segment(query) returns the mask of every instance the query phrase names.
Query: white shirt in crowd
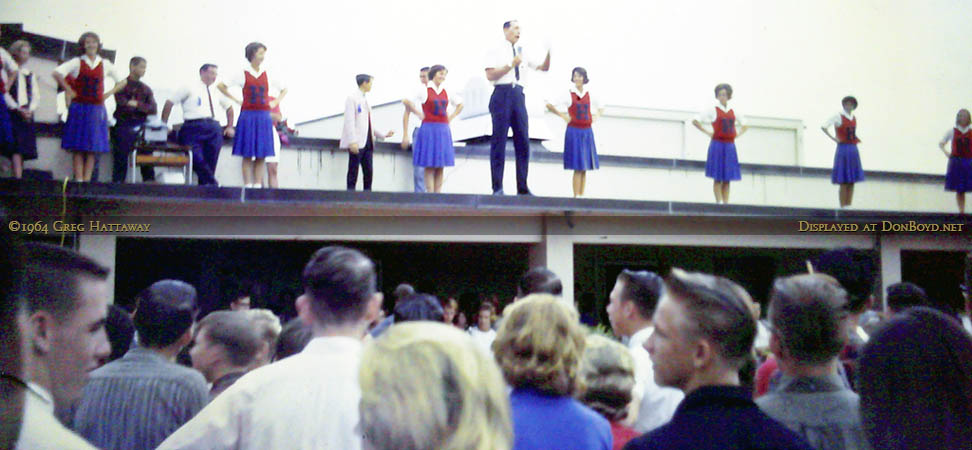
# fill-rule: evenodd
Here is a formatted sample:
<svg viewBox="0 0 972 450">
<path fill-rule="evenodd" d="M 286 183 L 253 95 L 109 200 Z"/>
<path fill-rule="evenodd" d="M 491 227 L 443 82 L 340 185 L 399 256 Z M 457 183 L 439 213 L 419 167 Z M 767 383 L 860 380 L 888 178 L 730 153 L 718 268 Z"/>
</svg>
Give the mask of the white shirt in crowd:
<svg viewBox="0 0 972 450">
<path fill-rule="evenodd" d="M 644 344 L 653 332 L 653 327 L 649 326 L 633 334 L 627 343 L 635 364 L 635 383 L 633 398 L 641 398 L 637 419 L 632 423 L 632 428 L 641 433 L 646 433 L 670 421 L 677 407 L 684 397 L 682 391 L 674 388 L 658 386 L 654 380 L 653 364 Z"/>
<path fill-rule="evenodd" d="M 702 124 L 706 124 L 711 125 L 716 119 L 716 110 L 711 106 L 701 110 L 701 112 L 697 115 L 695 119 Z M 714 107 L 726 112 L 733 110 L 737 129 L 737 133 L 739 132 L 738 127 L 744 126 L 744 123 L 742 119 L 742 115 L 727 102 L 727 106 L 723 106 L 720 101 L 715 101 Z"/>
<path fill-rule="evenodd" d="M 19 450 L 95 450 L 93 446 L 82 438 L 62 425 L 54 415 L 54 405 L 51 395 L 42 387 L 34 383 L 28 383 L 29 387 L 26 391 L 23 420 L 19 436 L 15 448 Z"/>
<path fill-rule="evenodd" d="M 232 104 L 216 87 L 217 81 L 207 87 L 200 79 L 187 86 L 183 86 L 170 97 L 172 102 L 181 106 L 184 120 L 191 120 L 212 118 L 220 122 L 221 116 L 225 122 L 225 112 Z M 210 105 L 210 97 L 212 102 Z"/>
<path fill-rule="evenodd" d="M 467 329 L 475 344 L 489 354 L 492 354 L 491 346 L 496 337 L 496 330 L 490 329 L 487 331 L 481 331 L 476 325 Z"/>
<path fill-rule="evenodd" d="M 37 77 L 26 67 L 20 67 L 16 76 L 17 88 L 16 93 L 14 90 L 4 93 L 4 99 L 9 109 L 17 109 L 25 106 L 29 111 L 33 112 L 37 110 L 40 92 Z M 27 78 L 32 78 L 31 83 L 31 91 L 29 97 L 27 90 Z M 11 79 L 7 86 L 13 83 Z M 28 104 L 28 97 L 32 98 Z"/>
<path fill-rule="evenodd" d="M 336 449 L 359 450 L 363 441 L 356 429 L 359 419 L 358 407 L 361 395 L 358 378 L 362 341 L 346 337 L 318 337 L 309 342 L 306 348 L 298 354 L 250 372 L 235 383 L 161 444 L 158 450 L 179 449 L 247 449 L 261 450 L 284 449 Z"/>
<path fill-rule="evenodd" d="M 485 68 L 502 68 L 512 63 L 514 56 L 514 46 L 516 49 L 517 54 L 521 55 L 520 74 L 519 80 L 516 79 L 515 69 L 511 68 L 504 76 L 497 80 L 490 82 L 494 85 L 509 84 L 523 85 L 525 88 L 529 77 L 528 72 L 542 65 L 546 57 L 546 52 L 535 51 L 529 47 L 525 47 L 519 41 L 514 45 L 504 38 L 502 44 L 498 44 L 487 53 Z"/>
</svg>

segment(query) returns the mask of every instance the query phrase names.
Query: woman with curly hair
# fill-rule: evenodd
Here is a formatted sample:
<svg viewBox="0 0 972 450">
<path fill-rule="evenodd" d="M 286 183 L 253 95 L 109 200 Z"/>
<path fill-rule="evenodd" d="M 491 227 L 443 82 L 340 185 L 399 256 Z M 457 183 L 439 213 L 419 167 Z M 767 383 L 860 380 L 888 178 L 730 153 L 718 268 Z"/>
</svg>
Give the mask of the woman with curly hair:
<svg viewBox="0 0 972 450">
<path fill-rule="evenodd" d="M 585 348 L 585 337 L 575 312 L 563 302 L 548 294 L 536 294 L 525 297 L 508 307 L 492 347 L 496 359 L 507 382 L 513 389 L 510 396 L 514 433 L 514 449 L 612 449 L 611 427 L 608 421 L 574 398 L 583 391 L 583 382 L 580 375 L 580 360 Z"/>
<path fill-rule="evenodd" d="M 577 398 L 586 405 L 594 410 L 610 421 L 614 450 L 620 450 L 629 441 L 638 435 L 636 431 L 622 423 L 627 418 L 635 384 L 634 371 L 634 360 L 627 347 L 604 336 L 592 334 L 586 337 L 586 346 L 581 362 L 581 376 L 586 388 Z"/>
</svg>

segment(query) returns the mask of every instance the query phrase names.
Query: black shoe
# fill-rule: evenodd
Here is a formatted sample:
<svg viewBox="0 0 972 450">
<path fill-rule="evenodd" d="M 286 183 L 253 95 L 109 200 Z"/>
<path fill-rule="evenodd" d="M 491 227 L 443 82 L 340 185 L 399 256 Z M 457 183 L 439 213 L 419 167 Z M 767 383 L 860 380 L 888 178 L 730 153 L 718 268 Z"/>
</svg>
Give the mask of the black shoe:
<svg viewBox="0 0 972 450">
<path fill-rule="evenodd" d="M 534 195 L 528 190 L 524 190 L 526 191 L 521 191 L 517 193 L 517 195 L 532 196 Z"/>
<path fill-rule="evenodd" d="M 505 195 L 503 189 L 499 189 L 493 191 L 492 195 L 496 195 L 501 196 Z"/>
</svg>

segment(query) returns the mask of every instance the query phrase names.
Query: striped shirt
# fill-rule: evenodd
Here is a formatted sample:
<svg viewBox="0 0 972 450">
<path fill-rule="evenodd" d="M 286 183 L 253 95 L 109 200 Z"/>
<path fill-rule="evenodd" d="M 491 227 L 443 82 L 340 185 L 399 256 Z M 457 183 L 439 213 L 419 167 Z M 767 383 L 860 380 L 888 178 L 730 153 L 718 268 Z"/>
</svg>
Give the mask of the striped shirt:
<svg viewBox="0 0 972 450">
<path fill-rule="evenodd" d="M 154 449 L 169 435 L 189 420 L 207 404 L 209 398 L 206 382 L 199 372 L 173 363 L 151 350 L 141 347 L 135 347 L 127 352 L 123 357 L 92 372 L 74 415 L 74 429 L 98 448 L 124 450 Z"/>
</svg>

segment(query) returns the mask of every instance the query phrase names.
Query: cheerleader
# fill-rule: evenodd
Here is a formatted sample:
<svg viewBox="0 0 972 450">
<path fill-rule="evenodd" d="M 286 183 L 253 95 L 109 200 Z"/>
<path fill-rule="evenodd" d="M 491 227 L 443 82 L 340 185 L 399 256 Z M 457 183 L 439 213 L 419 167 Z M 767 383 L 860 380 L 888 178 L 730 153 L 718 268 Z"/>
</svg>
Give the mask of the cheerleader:
<svg viewBox="0 0 972 450">
<path fill-rule="evenodd" d="M 0 93 L 5 95 L 8 91 L 19 70 L 19 66 L 5 49 L 0 46 Z M 13 134 L 10 114 L 6 108 L 0 108 L 0 149 L 5 155 L 15 144 L 15 139 Z"/>
<path fill-rule="evenodd" d="M 274 108 L 283 100 L 288 91 L 276 80 L 271 82 L 266 71 L 260 68 L 265 58 L 266 47 L 258 42 L 252 42 L 245 47 L 245 55 L 250 65 L 229 80 L 229 86 L 241 86 L 243 93 L 243 100 L 238 99 L 229 92 L 228 85 L 221 82 L 216 86 L 223 94 L 242 105 L 236 128 L 233 150 L 233 155 L 242 157 L 242 174 L 245 187 L 263 187 L 263 174 L 265 170 L 265 158 L 276 154 L 274 150 L 274 130 L 270 112 Z M 271 86 L 280 92 L 275 100 L 267 100 Z"/>
<path fill-rule="evenodd" d="M 64 126 L 61 145 L 63 149 L 72 153 L 73 165 L 73 173 L 75 181 L 90 182 L 95 162 L 95 154 L 110 152 L 108 121 L 103 99 L 112 96 L 127 85 L 127 79 L 119 76 L 112 63 L 98 56 L 102 46 L 97 33 L 85 32 L 80 36 L 78 43 L 83 55 L 73 58 L 54 69 L 52 76 L 64 90 L 71 101 L 66 122 Z M 104 92 L 104 76 L 109 76 L 116 82 L 111 90 Z M 73 83 L 68 83 L 66 76 L 74 79 Z"/>
<path fill-rule="evenodd" d="M 946 175 L 945 191 L 955 191 L 957 204 L 960 214 L 965 214 L 965 193 L 972 190 L 972 130 L 970 126 L 972 120 L 969 110 L 963 108 L 957 113 L 955 126 L 947 131 L 939 145 L 944 154 L 949 158 Z M 951 140 L 951 152 L 946 150 L 945 145 Z"/>
<path fill-rule="evenodd" d="M 864 181 L 864 175 L 857 146 L 860 141 L 856 133 L 856 117 L 852 114 L 859 104 L 854 96 L 847 96 L 842 99 L 842 111 L 832 117 L 820 126 L 824 133 L 838 144 L 834 159 L 832 175 L 832 184 L 840 184 L 839 193 L 839 200 L 841 208 L 851 206 L 855 182 Z M 836 136 L 831 134 L 830 127 L 835 127 Z"/>
<path fill-rule="evenodd" d="M 579 67 L 575 67 L 572 72 L 572 85 L 567 96 L 559 102 L 563 107 L 567 107 L 567 113 L 559 111 L 553 103 L 547 103 L 547 109 L 564 119 L 567 124 L 563 157 L 564 169 L 573 171 L 573 193 L 575 198 L 583 196 L 586 183 L 586 171 L 599 169 L 599 162 L 591 125 L 603 112 L 599 103 L 594 101 L 585 86 L 589 81 L 586 69 Z"/>
<path fill-rule="evenodd" d="M 426 168 L 424 173 L 426 192 L 441 192 L 443 180 L 444 166 L 454 166 L 454 150 L 451 131 L 449 125 L 454 118 L 459 115 L 463 108 L 462 100 L 457 96 L 450 97 L 442 85 L 446 78 L 448 71 L 443 65 L 434 65 L 429 70 L 430 83 L 419 91 L 412 101 L 406 99 L 402 101 L 408 109 L 423 119 L 415 140 L 413 151 L 413 165 Z M 452 103 L 454 110 L 450 115 L 447 108 Z M 422 110 L 417 109 L 417 105 L 422 105 Z"/>
<path fill-rule="evenodd" d="M 33 115 L 38 106 L 39 88 L 35 74 L 25 66 L 30 57 L 31 48 L 29 42 L 22 40 L 18 40 L 11 45 L 10 50 L 14 60 L 19 66 L 19 70 L 8 84 L 10 88 L 8 92 L 4 93 L 4 99 L 9 112 L 13 142 L 2 148 L 4 155 L 11 159 L 15 179 L 23 177 L 23 161 L 37 159 L 36 138 L 33 123 Z"/>
<path fill-rule="evenodd" d="M 730 181 L 741 180 L 741 175 L 734 139 L 741 136 L 748 130 L 741 120 L 727 104 L 732 97 L 733 90 L 729 84 L 722 83 L 716 86 L 714 90 L 717 101 L 714 107 L 705 110 L 691 122 L 698 129 L 711 138 L 706 163 L 706 176 L 714 179 L 713 189 L 715 197 L 717 203 L 729 203 Z M 712 131 L 707 130 L 701 123 L 710 124 Z M 739 125 L 738 134 L 735 128 Z"/>
</svg>

